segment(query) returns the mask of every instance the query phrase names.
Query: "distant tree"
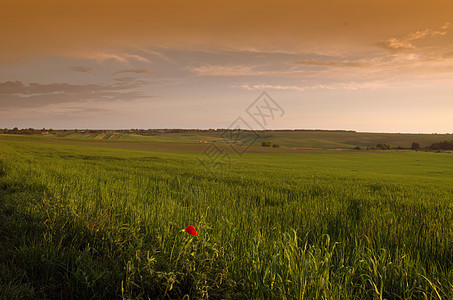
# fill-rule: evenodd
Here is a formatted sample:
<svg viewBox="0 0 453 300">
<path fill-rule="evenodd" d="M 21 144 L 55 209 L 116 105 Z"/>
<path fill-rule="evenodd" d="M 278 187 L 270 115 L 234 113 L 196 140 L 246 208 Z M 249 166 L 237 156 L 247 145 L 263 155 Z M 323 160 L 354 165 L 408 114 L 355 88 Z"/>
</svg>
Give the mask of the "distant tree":
<svg viewBox="0 0 453 300">
<path fill-rule="evenodd" d="M 359 146 L 357 146 L 352 149 L 356 150 L 361 150 L 363 149 Z"/>
<path fill-rule="evenodd" d="M 451 141 L 444 141 L 436 143 L 433 143 L 431 146 L 427 147 L 431 150 L 453 150 L 453 140 Z"/>
<path fill-rule="evenodd" d="M 377 149 L 382 150 L 389 150 L 393 147 L 389 144 L 377 144 L 376 147 Z"/>
<path fill-rule="evenodd" d="M 419 143 L 415 142 L 413 142 L 411 146 L 411 149 L 417 151 L 421 149 L 421 147 Z"/>
<path fill-rule="evenodd" d="M 281 146 L 278 144 L 272 144 L 272 147 L 274 148 L 278 148 Z"/>
<path fill-rule="evenodd" d="M 262 147 L 271 147 L 272 145 L 272 143 L 271 142 L 267 142 L 263 141 L 261 144 Z"/>
</svg>

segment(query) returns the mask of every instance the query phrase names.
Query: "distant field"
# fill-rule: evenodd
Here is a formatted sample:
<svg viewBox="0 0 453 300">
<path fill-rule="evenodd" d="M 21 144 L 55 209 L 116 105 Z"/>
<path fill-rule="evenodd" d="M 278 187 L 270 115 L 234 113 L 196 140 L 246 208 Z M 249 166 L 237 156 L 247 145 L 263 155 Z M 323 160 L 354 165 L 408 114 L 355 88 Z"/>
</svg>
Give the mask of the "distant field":
<svg viewBox="0 0 453 300">
<path fill-rule="evenodd" d="M 73 298 L 138 299 L 194 299 L 204 298 L 221 299 L 453 299 L 453 154 L 404 151 L 332 151 L 325 148 L 348 148 L 386 143 L 408 146 L 414 141 L 427 145 L 450 136 L 305 132 L 298 134 L 274 133 L 262 139 L 281 143 L 282 149 L 264 149 L 254 146 L 244 156 L 229 154 L 229 160 L 221 160 L 216 164 L 202 164 L 210 159 L 200 152 L 208 145 L 195 142 L 201 138 L 215 140 L 217 136 L 166 136 L 156 137 L 128 136 L 106 139 L 84 136 L 0 136 L 0 299 Z M 194 238 L 182 231 L 189 223 L 199 231 Z M 288 149 L 292 147 L 322 148 L 318 151 Z"/>
<path fill-rule="evenodd" d="M 251 145 L 249 152 L 266 152 L 270 153 L 281 152 L 298 152 L 297 150 L 339 149 L 344 150 L 352 149 L 358 146 L 364 149 L 373 148 L 378 144 L 390 144 L 394 148 L 400 147 L 409 149 L 414 142 L 418 143 L 424 148 L 434 143 L 446 140 L 453 140 L 453 134 L 408 134 L 386 133 L 363 133 L 343 131 L 257 131 L 258 136 Z M 227 142 L 235 142 L 224 138 L 223 131 L 192 131 L 181 133 L 171 133 L 165 132 L 150 136 L 136 134 L 112 132 L 100 133 L 71 133 L 71 132 L 46 135 L 40 135 L 26 136 L 26 140 L 88 142 L 102 142 L 111 144 L 103 146 L 143 150 L 189 152 L 201 152 L 209 144 L 214 143 L 229 152 Z M 279 145 L 281 149 L 262 149 L 261 144 L 264 140 Z M 24 139 L 22 135 L 0 135 L 0 139 Z"/>
</svg>

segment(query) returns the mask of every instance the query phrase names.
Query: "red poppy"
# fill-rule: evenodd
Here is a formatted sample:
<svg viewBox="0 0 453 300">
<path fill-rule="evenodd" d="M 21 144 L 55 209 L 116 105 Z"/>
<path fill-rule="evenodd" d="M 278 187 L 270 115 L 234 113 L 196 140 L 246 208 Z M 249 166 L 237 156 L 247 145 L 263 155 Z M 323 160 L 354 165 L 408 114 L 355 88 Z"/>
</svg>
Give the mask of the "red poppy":
<svg viewBox="0 0 453 300">
<path fill-rule="evenodd" d="M 188 225 L 185 230 L 188 233 L 193 236 L 196 236 L 197 235 L 197 231 L 195 229 L 192 225 Z"/>
</svg>

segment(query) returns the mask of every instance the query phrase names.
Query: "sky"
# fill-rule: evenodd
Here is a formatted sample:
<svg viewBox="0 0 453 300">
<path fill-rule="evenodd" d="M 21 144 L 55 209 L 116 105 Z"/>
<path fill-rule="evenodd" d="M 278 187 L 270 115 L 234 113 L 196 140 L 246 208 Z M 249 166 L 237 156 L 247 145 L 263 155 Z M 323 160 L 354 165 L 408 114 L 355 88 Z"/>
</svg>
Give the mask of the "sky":
<svg viewBox="0 0 453 300">
<path fill-rule="evenodd" d="M 335 129 L 377 132 L 453 133 L 453 3 L 449 0 L 407 0 L 241 1 L 134 0 L 124 1 L 74 0 L 62 1 L 2 0 L 0 7 L 0 128 L 93 128 L 98 129 L 147 128 L 228 128 L 241 117 L 251 129 L 264 129 L 247 114 L 247 108 L 265 91 L 282 111 L 265 125 L 265 129 Z"/>
</svg>

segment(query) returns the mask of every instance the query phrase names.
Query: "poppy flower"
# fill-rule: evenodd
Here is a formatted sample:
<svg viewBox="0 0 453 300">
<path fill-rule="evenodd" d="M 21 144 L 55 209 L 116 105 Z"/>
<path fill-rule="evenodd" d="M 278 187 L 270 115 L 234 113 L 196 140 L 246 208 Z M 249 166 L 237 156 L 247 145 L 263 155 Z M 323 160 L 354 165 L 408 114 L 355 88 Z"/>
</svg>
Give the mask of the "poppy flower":
<svg viewBox="0 0 453 300">
<path fill-rule="evenodd" d="M 185 230 L 188 233 L 193 236 L 196 236 L 197 235 L 197 231 L 195 229 L 192 225 L 188 225 Z"/>
</svg>

